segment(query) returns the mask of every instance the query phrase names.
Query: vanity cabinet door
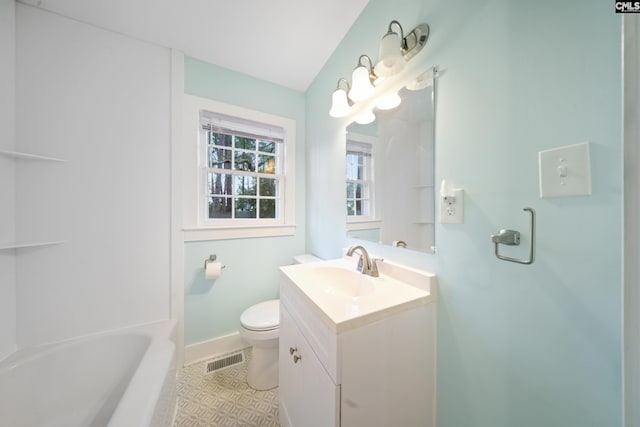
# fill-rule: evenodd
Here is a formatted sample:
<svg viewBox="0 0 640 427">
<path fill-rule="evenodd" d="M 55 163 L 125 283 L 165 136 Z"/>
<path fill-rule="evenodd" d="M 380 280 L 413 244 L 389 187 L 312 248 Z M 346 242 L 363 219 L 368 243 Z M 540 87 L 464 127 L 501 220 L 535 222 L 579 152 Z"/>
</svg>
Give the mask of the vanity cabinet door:
<svg viewBox="0 0 640 427">
<path fill-rule="evenodd" d="M 279 345 L 279 383 L 280 405 L 280 422 L 283 427 L 322 427 L 339 426 L 339 386 L 335 385 L 295 323 L 285 306 L 281 306 L 280 332 Z"/>
</svg>

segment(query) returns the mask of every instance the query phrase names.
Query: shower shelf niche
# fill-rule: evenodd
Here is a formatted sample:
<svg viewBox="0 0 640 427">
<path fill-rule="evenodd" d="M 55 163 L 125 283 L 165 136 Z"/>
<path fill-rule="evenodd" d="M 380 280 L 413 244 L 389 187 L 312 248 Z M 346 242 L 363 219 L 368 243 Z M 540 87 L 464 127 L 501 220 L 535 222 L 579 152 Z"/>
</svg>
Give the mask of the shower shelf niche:
<svg viewBox="0 0 640 427">
<path fill-rule="evenodd" d="M 59 158 L 16 151 L 6 150 L 0 150 L 0 156 L 11 158 L 17 160 L 43 161 L 50 162 L 67 162 L 67 160 Z M 17 241 L 15 242 L 0 242 L 0 251 L 39 247 L 56 245 L 66 243 L 63 241 Z"/>
<path fill-rule="evenodd" d="M 57 245 L 65 243 L 64 241 L 48 241 L 46 242 L 10 242 L 0 243 L 0 250 L 8 250 L 26 248 L 31 248 L 36 247 Z"/>
<path fill-rule="evenodd" d="M 0 150 L 0 155 L 17 159 L 31 160 L 46 161 L 61 162 L 65 162 L 68 160 L 53 157 L 37 155 L 28 153 L 13 151 L 4 150 Z"/>
</svg>

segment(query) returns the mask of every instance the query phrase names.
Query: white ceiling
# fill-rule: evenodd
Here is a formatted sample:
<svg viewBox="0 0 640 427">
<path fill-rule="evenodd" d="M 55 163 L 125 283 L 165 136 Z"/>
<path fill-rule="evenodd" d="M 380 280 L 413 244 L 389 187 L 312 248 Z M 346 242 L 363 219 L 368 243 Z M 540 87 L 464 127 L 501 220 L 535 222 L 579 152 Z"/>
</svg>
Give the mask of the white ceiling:
<svg viewBox="0 0 640 427">
<path fill-rule="evenodd" d="M 106 0 L 19 0 L 24 3 L 103 28 L 164 46 L 179 49 L 187 55 L 299 91 L 306 90 L 363 9 L 370 0 Z"/>
</svg>

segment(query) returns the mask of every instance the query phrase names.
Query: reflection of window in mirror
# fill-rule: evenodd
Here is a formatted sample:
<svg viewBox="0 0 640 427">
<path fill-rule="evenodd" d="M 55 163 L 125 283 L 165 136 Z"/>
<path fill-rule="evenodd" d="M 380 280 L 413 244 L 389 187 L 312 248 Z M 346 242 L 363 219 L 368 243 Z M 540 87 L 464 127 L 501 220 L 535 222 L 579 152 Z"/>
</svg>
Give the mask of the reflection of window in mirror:
<svg viewBox="0 0 640 427">
<path fill-rule="evenodd" d="M 369 142 L 359 141 L 354 138 L 348 138 L 346 146 L 346 208 L 348 220 L 364 220 L 373 217 L 373 196 L 374 192 L 373 171 L 373 144 Z"/>
</svg>

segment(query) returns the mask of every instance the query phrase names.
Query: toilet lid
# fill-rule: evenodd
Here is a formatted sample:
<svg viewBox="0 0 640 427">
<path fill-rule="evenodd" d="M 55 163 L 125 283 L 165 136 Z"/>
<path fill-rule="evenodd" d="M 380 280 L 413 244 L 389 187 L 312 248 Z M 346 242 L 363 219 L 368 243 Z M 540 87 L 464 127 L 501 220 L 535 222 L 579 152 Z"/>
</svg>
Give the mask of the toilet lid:
<svg viewBox="0 0 640 427">
<path fill-rule="evenodd" d="M 243 312 L 240 318 L 240 321 L 243 327 L 250 330 L 259 331 L 271 330 L 279 327 L 279 299 L 262 302 L 250 307 Z"/>
</svg>

